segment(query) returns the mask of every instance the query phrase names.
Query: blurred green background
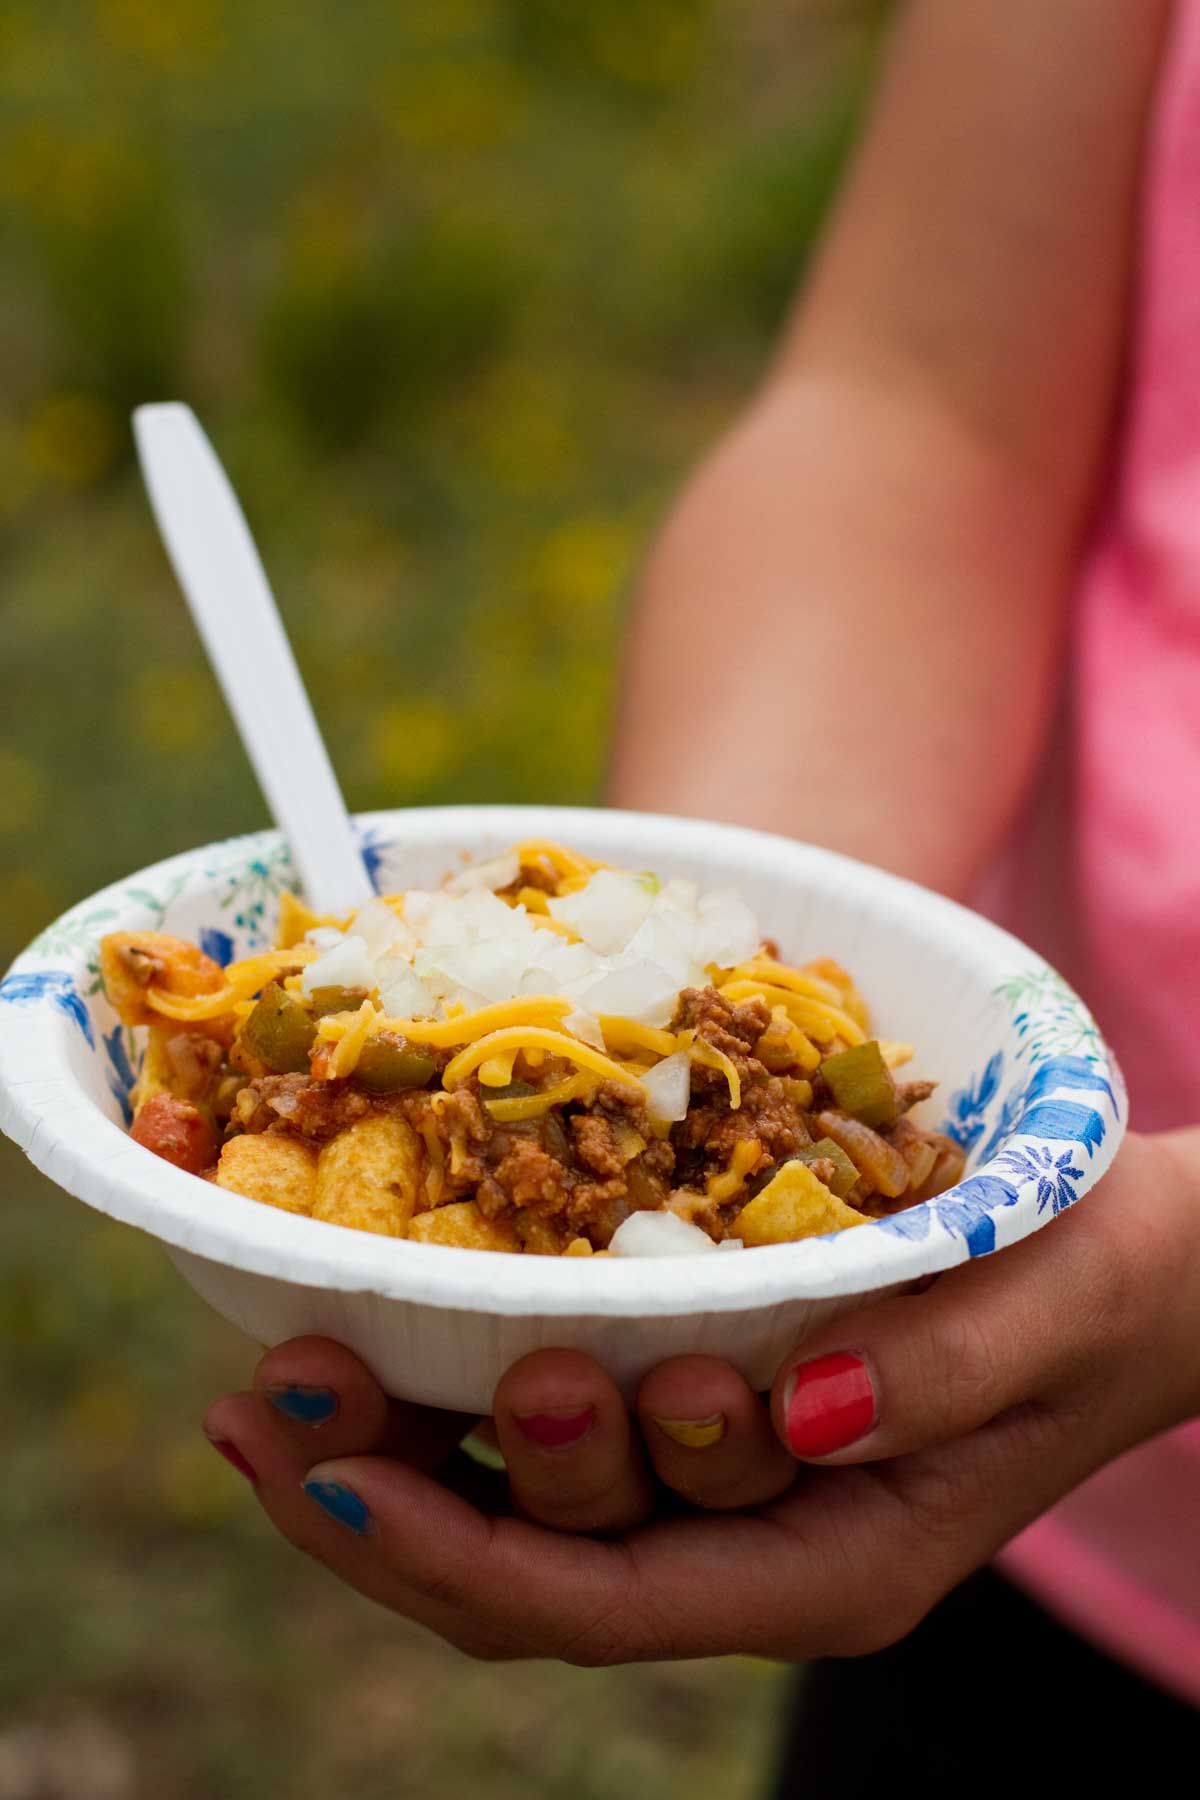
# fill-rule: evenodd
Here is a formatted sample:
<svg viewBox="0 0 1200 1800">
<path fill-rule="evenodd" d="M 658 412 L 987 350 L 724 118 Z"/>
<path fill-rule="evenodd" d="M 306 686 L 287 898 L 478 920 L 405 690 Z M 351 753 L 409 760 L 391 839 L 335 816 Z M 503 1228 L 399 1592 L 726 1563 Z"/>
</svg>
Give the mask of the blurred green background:
<svg viewBox="0 0 1200 1800">
<path fill-rule="evenodd" d="M 0 19 L 0 552 L 6 706 L 0 746 L 0 968 L 52 915 L 100 885 L 185 846 L 260 825 L 266 816 L 162 556 L 132 461 L 127 415 L 142 400 L 186 397 L 204 418 L 247 509 L 352 807 L 473 799 L 592 800 L 600 786 L 622 608 L 639 557 L 675 485 L 748 391 L 802 268 L 862 103 L 883 9 L 875 0 L 436 0 L 421 5 L 288 0 L 8 0 Z M 194 1796 L 460 1796 L 740 1800 L 762 1792 L 787 1684 L 783 1671 L 747 1661 L 588 1673 L 544 1665 L 479 1667 L 352 1597 L 274 1538 L 196 1426 L 206 1399 L 246 1379 L 253 1351 L 182 1286 L 155 1245 L 68 1202 L 3 1145 L 0 1286 L 6 1455 L 0 1607 L 0 1800 L 190 1800 Z"/>
</svg>

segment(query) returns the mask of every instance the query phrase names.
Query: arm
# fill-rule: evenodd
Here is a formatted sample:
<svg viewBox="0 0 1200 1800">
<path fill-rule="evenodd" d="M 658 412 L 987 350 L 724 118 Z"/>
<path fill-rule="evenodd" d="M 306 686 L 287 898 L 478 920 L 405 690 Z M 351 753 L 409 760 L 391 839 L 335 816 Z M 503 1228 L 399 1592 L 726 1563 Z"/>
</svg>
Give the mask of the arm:
<svg viewBox="0 0 1200 1800">
<path fill-rule="evenodd" d="M 1129 7 L 1124 0 L 915 0 L 902 19 L 872 120 L 806 295 L 764 388 L 686 491 L 649 562 L 632 633 L 611 785 L 613 803 L 721 817 L 806 837 L 961 893 L 1009 824 L 1035 760 L 1052 706 L 1066 593 L 1105 446 L 1117 385 L 1145 128 L 1168 0 Z"/>
<path fill-rule="evenodd" d="M 1062 599 L 1112 407 L 1138 149 L 1165 4 L 1111 0 L 917 0 L 822 266 L 766 390 L 683 502 L 650 569 L 635 643 L 614 788 L 619 801 L 726 815 L 809 834 L 951 888 L 963 886 L 1011 812 L 1046 718 Z M 853 1654 L 894 1641 L 953 1584 L 1094 1468 L 1200 1408 L 1199 1131 L 1131 1140 L 1098 1190 L 1045 1233 L 943 1275 L 927 1294 L 890 1299 L 841 1317 L 784 1361 L 768 1409 L 734 1370 L 703 1356 L 676 1357 L 640 1384 L 635 1433 L 622 1396 L 601 1369 L 573 1351 L 540 1350 L 505 1374 L 492 1405 L 508 1482 L 472 1506 L 435 1472 L 464 1422 L 388 1403 L 364 1367 L 340 1347 L 309 1338 L 270 1351 L 249 1393 L 210 1408 L 207 1432 L 253 1478 L 276 1527 L 350 1584 L 475 1654 L 597 1663 L 742 1651 L 793 1658 Z M 297 1424 L 284 1400 L 290 1387 L 325 1393 L 325 1424 Z M 655 1519 L 652 1477 L 692 1505 Z M 1032 667 L 1040 688 L 1022 712 L 1012 692 Z"/>
</svg>

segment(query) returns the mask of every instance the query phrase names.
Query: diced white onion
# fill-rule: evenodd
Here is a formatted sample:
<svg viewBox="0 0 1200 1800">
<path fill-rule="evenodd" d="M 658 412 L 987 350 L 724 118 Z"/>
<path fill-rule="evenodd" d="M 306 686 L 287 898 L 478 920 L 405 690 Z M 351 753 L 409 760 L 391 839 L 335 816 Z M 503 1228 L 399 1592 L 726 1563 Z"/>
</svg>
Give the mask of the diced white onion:
<svg viewBox="0 0 1200 1800">
<path fill-rule="evenodd" d="M 461 991 L 481 995 L 487 1002 L 498 1002 L 518 994 L 529 959 L 522 943 L 502 939 L 451 946 L 437 946 L 417 951 L 414 962 L 418 975 L 436 987 L 440 983 Z"/>
<path fill-rule="evenodd" d="M 670 977 L 676 992 L 686 986 L 703 985 L 707 982 L 704 963 L 696 953 L 697 929 L 684 915 L 657 910 L 657 902 L 655 909 L 642 924 L 628 946 L 628 955 L 654 963 Z"/>
<path fill-rule="evenodd" d="M 305 941 L 311 944 L 321 951 L 325 951 L 342 942 L 344 934 L 338 927 L 314 927 L 305 934 Z"/>
<path fill-rule="evenodd" d="M 697 958 L 706 965 L 716 964 L 727 968 L 752 956 L 761 948 L 762 939 L 757 922 L 741 896 L 731 887 L 706 893 L 698 903 L 700 924 L 696 945 Z"/>
<path fill-rule="evenodd" d="M 380 958 L 377 968 L 380 1003 L 386 1015 L 393 1018 L 411 1019 L 431 1016 L 434 1010 L 432 997 L 407 960 L 401 954 Z"/>
<path fill-rule="evenodd" d="M 302 990 L 307 996 L 319 987 L 365 988 L 369 991 L 376 987 L 376 970 L 362 937 L 352 934 L 344 937 L 303 969 Z"/>
<path fill-rule="evenodd" d="M 474 889 L 485 889 L 493 892 L 508 887 L 517 880 L 520 873 L 520 859 L 517 851 L 513 849 L 483 862 L 469 866 L 446 882 L 446 892 L 453 895 L 463 895 Z"/>
<path fill-rule="evenodd" d="M 574 989 L 574 996 L 582 1001 L 593 1013 L 614 1015 L 656 1027 L 665 1027 L 674 1012 L 679 985 L 670 973 L 650 961 L 638 960 L 614 967 L 594 980 Z"/>
<path fill-rule="evenodd" d="M 550 915 L 572 927 L 588 945 L 604 955 L 615 955 L 623 950 L 648 915 L 654 902 L 654 895 L 639 877 L 600 869 L 579 892 L 548 901 Z"/>
<path fill-rule="evenodd" d="M 577 1006 L 562 1018 L 562 1028 L 580 1041 L 602 1052 L 607 1049 L 599 1021 L 593 1013 L 582 1007 Z"/>
<path fill-rule="evenodd" d="M 375 898 L 357 911 L 352 922 L 353 933 L 363 940 L 371 957 L 375 958 L 385 955 L 400 941 L 411 937 L 393 908 L 380 898 Z"/>
<path fill-rule="evenodd" d="M 615 1231 L 609 1245 L 610 1252 L 618 1256 L 647 1257 L 675 1256 L 714 1251 L 718 1247 L 706 1232 L 669 1211 L 659 1210 L 643 1210 L 632 1213 Z"/>
<path fill-rule="evenodd" d="M 646 1096 L 647 1111 L 651 1120 L 657 1122 L 678 1122 L 686 1117 L 689 1102 L 691 1066 L 687 1051 L 678 1051 L 667 1057 L 652 1068 L 641 1079 Z"/>
</svg>

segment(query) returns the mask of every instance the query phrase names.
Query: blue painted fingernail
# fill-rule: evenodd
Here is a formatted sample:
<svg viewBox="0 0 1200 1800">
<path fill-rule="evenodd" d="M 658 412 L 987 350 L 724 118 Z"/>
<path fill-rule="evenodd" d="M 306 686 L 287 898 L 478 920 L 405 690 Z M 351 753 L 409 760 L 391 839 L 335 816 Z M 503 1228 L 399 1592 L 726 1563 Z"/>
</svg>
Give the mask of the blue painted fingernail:
<svg viewBox="0 0 1200 1800">
<path fill-rule="evenodd" d="M 306 1494 L 340 1524 L 360 1535 L 368 1535 L 372 1524 L 370 1511 L 358 1495 L 340 1483 L 332 1481 L 308 1480 L 302 1484 Z"/>
<path fill-rule="evenodd" d="M 326 1423 L 337 1412 L 339 1403 L 337 1394 L 328 1388 L 287 1385 L 266 1388 L 266 1397 L 275 1408 L 291 1421 L 311 1425 Z"/>
</svg>

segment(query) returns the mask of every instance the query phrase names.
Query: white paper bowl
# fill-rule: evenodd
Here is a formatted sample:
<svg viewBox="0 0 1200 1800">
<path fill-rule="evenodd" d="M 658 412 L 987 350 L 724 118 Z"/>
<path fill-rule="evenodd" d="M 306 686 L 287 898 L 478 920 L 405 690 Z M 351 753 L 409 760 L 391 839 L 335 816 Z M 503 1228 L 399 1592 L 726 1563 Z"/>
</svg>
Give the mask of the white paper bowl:
<svg viewBox="0 0 1200 1800">
<path fill-rule="evenodd" d="M 788 960 L 833 955 L 851 970 L 870 1003 L 875 1030 L 919 1047 L 912 1071 L 942 1083 L 917 1116 L 954 1134 L 971 1152 L 968 1177 L 950 1192 L 887 1220 L 795 1245 L 665 1259 L 566 1259 L 473 1252 L 386 1239 L 289 1215 L 197 1181 L 132 1142 L 123 1126 L 138 1048 L 105 1001 L 95 969 L 98 938 L 110 929 L 162 929 L 198 940 L 223 962 L 269 942 L 279 891 L 295 884 L 287 847 L 272 831 L 211 845 L 158 864 L 82 902 L 40 936 L 0 984 L 0 1125 L 46 1175 L 90 1205 L 160 1237 L 183 1276 L 219 1311 L 264 1345 L 315 1331 L 355 1348 L 392 1394 L 441 1406 L 486 1413 L 498 1377 L 519 1355 L 548 1344 L 588 1350 L 630 1391 L 654 1363 L 685 1351 L 727 1357 L 760 1389 L 797 1340 L 858 1301 L 1024 1238 L 1089 1189 L 1109 1166 L 1123 1133 L 1127 1111 L 1122 1077 L 1087 1010 L 1056 973 L 1018 941 L 949 901 L 849 859 L 761 833 L 694 821 L 616 811 L 466 806 L 365 815 L 356 824 L 378 889 L 434 885 L 468 854 L 484 858 L 524 836 L 551 836 L 614 864 L 738 886 Z"/>
</svg>

